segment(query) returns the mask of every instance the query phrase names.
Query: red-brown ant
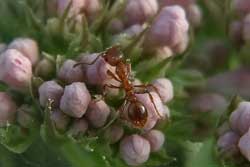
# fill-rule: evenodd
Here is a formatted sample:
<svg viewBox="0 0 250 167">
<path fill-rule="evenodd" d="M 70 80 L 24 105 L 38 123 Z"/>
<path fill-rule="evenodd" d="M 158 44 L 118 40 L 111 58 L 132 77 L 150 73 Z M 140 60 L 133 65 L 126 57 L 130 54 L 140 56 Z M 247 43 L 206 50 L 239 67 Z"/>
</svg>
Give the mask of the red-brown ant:
<svg viewBox="0 0 250 167">
<path fill-rule="evenodd" d="M 82 65 L 91 65 L 93 64 L 101 57 L 108 63 L 112 66 L 116 67 L 115 75 L 112 71 L 108 70 L 107 73 L 110 76 L 121 84 L 120 86 L 116 86 L 111 84 L 106 84 L 104 85 L 104 89 L 108 87 L 110 88 L 119 89 L 123 89 L 125 92 L 125 101 L 121 107 L 121 111 L 122 113 L 127 112 L 127 116 L 129 121 L 131 121 L 134 126 L 141 128 L 143 128 L 147 121 L 148 117 L 148 112 L 144 105 L 137 99 L 136 94 L 142 94 L 147 93 L 149 96 L 152 103 L 157 114 L 160 118 L 162 117 L 158 110 L 156 106 L 152 95 L 148 89 L 150 87 L 151 87 L 159 94 L 158 90 L 152 85 L 151 84 L 143 85 L 134 85 L 131 80 L 130 78 L 131 72 L 131 64 L 125 62 L 121 53 L 119 49 L 119 46 L 114 46 L 110 48 L 109 48 L 98 56 L 90 63 L 84 63 L 84 62 L 76 64 L 75 66 Z M 136 88 L 140 88 L 140 90 L 134 89 Z"/>
</svg>

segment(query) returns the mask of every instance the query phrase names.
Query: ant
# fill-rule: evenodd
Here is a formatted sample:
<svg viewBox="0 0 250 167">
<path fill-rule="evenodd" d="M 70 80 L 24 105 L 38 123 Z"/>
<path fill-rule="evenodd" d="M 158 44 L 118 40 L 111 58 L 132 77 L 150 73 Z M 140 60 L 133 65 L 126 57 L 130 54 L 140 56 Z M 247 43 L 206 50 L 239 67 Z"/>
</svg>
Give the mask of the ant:
<svg viewBox="0 0 250 167">
<path fill-rule="evenodd" d="M 159 94 L 158 90 L 157 89 L 154 85 L 150 84 L 144 85 L 134 85 L 130 76 L 131 76 L 131 64 L 124 61 L 123 56 L 119 49 L 119 45 L 116 45 L 99 54 L 91 63 L 87 63 L 81 62 L 76 64 L 75 66 L 82 65 L 92 65 L 101 57 L 108 63 L 112 66 L 116 68 L 115 75 L 112 71 L 108 70 L 107 73 L 109 76 L 117 81 L 121 84 L 120 86 L 116 86 L 111 84 L 105 84 L 104 87 L 104 91 L 106 87 L 107 88 L 120 89 L 124 89 L 125 93 L 125 101 L 121 107 L 121 111 L 122 113 L 127 112 L 127 116 L 129 121 L 131 121 L 133 125 L 139 128 L 143 128 L 147 121 L 148 117 L 148 112 L 144 105 L 137 99 L 136 94 L 142 94 L 146 93 L 148 94 L 156 112 L 159 117 L 162 118 L 162 116 L 159 112 L 156 106 L 152 95 L 148 89 L 150 86 L 154 89 L 157 94 Z M 141 88 L 140 91 L 135 88 Z"/>
</svg>

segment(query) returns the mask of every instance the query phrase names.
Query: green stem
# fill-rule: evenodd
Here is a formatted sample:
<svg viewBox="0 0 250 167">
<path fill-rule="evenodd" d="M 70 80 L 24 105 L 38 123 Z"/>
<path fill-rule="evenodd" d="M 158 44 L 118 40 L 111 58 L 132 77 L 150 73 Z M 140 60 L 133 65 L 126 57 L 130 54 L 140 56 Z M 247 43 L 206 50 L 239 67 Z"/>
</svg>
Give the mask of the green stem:
<svg viewBox="0 0 250 167">
<path fill-rule="evenodd" d="M 101 158 L 94 155 L 94 153 L 90 152 L 88 152 L 82 149 L 82 148 L 71 142 L 65 142 L 61 147 L 61 149 L 60 149 L 64 157 L 71 163 L 72 167 L 97 167 L 102 166 L 103 162 Z"/>
</svg>

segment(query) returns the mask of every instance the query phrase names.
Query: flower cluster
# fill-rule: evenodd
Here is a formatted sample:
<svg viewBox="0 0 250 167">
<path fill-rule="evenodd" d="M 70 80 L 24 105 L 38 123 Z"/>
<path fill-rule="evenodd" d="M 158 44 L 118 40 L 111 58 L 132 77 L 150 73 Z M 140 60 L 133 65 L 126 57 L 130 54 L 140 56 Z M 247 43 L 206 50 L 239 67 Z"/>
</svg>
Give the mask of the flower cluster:
<svg viewBox="0 0 250 167">
<path fill-rule="evenodd" d="M 250 161 L 249 143 L 250 139 L 250 130 L 249 132 L 250 125 L 249 121 L 250 109 L 250 103 L 245 101 L 239 103 L 238 107 L 231 113 L 228 124 L 226 121 L 219 129 L 219 134 L 220 136 L 218 140 L 217 145 L 221 153 L 226 156 L 234 156 L 239 154 L 243 155 L 246 159 Z"/>
</svg>

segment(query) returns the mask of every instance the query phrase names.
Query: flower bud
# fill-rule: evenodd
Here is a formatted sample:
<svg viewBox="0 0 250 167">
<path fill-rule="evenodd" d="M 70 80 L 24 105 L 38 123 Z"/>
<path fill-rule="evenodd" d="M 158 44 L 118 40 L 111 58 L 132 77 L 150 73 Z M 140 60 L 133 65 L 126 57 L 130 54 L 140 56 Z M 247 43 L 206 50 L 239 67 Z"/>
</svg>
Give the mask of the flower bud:
<svg viewBox="0 0 250 167">
<path fill-rule="evenodd" d="M 124 32 L 127 36 L 132 38 L 133 37 L 138 35 L 143 31 L 143 27 L 141 25 L 137 24 L 136 24 L 134 25 L 133 25 L 123 31 L 123 34 Z"/>
<path fill-rule="evenodd" d="M 189 25 L 186 18 L 185 12 L 182 7 L 175 5 L 177 6 L 164 7 L 159 14 L 155 19 L 151 27 L 148 32 L 147 32 L 145 37 L 144 44 L 145 49 L 147 49 L 147 47 L 152 48 L 168 46 L 171 48 L 174 47 L 182 42 L 184 37 L 188 31 Z"/>
<path fill-rule="evenodd" d="M 79 118 L 81 119 L 75 119 L 72 126 L 71 127 L 69 131 L 69 132 L 73 137 L 77 137 L 85 134 L 88 128 L 88 122 L 83 118 Z"/>
<path fill-rule="evenodd" d="M 32 127 L 33 123 L 34 125 L 35 120 L 32 115 L 33 111 L 33 108 L 31 106 L 25 105 L 23 105 L 17 109 L 17 121 L 21 126 L 25 128 L 29 128 Z"/>
<path fill-rule="evenodd" d="M 116 125 L 112 125 L 106 130 L 105 135 L 106 139 L 108 139 L 109 143 L 112 144 L 116 143 L 117 142 L 121 139 L 124 133 L 124 129 L 120 126 Z"/>
<path fill-rule="evenodd" d="M 120 144 L 120 153 L 122 158 L 128 165 L 135 166 L 140 165 L 148 160 L 150 152 L 150 144 L 147 140 L 140 136 L 135 134 L 135 135 L 128 136 L 123 139 L 122 140 Z"/>
<path fill-rule="evenodd" d="M 159 94 L 162 101 L 162 102 L 166 103 L 172 100 L 174 95 L 174 92 L 172 82 L 168 79 L 164 78 L 161 78 L 154 80 L 152 83 L 155 87 L 157 90 L 157 91 Z M 154 91 L 154 89 L 150 89 L 153 91 Z"/>
<path fill-rule="evenodd" d="M 194 0 L 159 0 L 160 6 L 166 6 L 179 5 L 183 7 L 185 7 L 189 6 L 189 5 L 194 3 L 196 1 Z"/>
<path fill-rule="evenodd" d="M 72 0 L 72 4 L 70 9 L 68 17 L 71 18 L 69 17 L 75 16 L 79 14 L 84 14 L 89 18 L 92 20 L 96 15 L 99 11 L 101 6 L 99 0 Z M 59 16 L 62 16 L 65 10 L 68 6 L 70 2 L 70 0 L 57 0 L 57 12 Z"/>
<path fill-rule="evenodd" d="M 243 25 L 243 33 L 242 31 L 243 34 L 242 35 L 244 40 L 246 41 L 250 41 L 250 14 L 249 14 L 244 18 Z"/>
<path fill-rule="evenodd" d="M 228 105 L 226 99 L 222 96 L 218 94 L 214 93 L 205 93 L 195 96 L 192 100 L 190 105 L 192 110 L 192 111 L 199 112 L 221 112 L 225 111 Z"/>
<path fill-rule="evenodd" d="M 1 103 L 0 108 L 0 127 L 4 127 L 5 126 L 9 123 L 13 123 L 15 119 L 17 107 L 15 103 L 11 97 L 6 93 L 4 92 L 0 92 L 0 105 Z"/>
<path fill-rule="evenodd" d="M 229 35 L 232 40 L 237 44 L 241 44 L 243 39 L 242 31 L 243 27 L 243 23 L 240 21 L 234 21 L 230 24 L 229 31 Z"/>
<path fill-rule="evenodd" d="M 115 18 L 111 20 L 108 26 L 109 31 L 113 34 L 119 33 L 120 32 L 124 29 L 124 25 L 122 21 L 116 18 Z"/>
<path fill-rule="evenodd" d="M 238 107 L 230 116 L 230 120 L 229 120 L 231 128 L 240 134 L 245 134 L 248 130 L 250 126 L 250 102 L 241 102 Z"/>
<path fill-rule="evenodd" d="M 58 107 L 60 102 L 60 100 L 63 94 L 63 89 L 59 84 L 54 81 L 46 81 L 48 82 L 44 82 L 39 88 L 39 98 L 40 104 L 41 106 L 46 107 L 47 104 L 49 99 L 53 100 L 53 107 Z"/>
<path fill-rule="evenodd" d="M 76 62 L 72 60 L 68 60 L 64 62 L 64 63 L 60 69 L 58 74 L 58 78 L 66 82 L 67 83 L 80 82 L 84 81 L 84 74 L 80 66 L 75 67 L 73 66 L 77 63 Z"/>
<path fill-rule="evenodd" d="M 165 137 L 163 133 L 161 131 L 157 130 L 152 130 L 150 131 L 143 136 L 150 142 L 151 150 L 151 152 L 155 152 L 159 151 L 162 147 L 164 143 L 165 139 Z"/>
<path fill-rule="evenodd" d="M 232 131 L 229 131 L 227 132 L 218 139 L 217 144 L 218 148 L 224 153 L 228 153 L 233 154 L 237 152 L 238 150 L 237 146 L 240 136 L 236 133 Z"/>
<path fill-rule="evenodd" d="M 83 69 L 85 73 L 86 78 L 86 82 L 93 85 L 103 85 L 108 80 L 112 79 L 107 73 L 108 69 L 109 70 L 113 72 L 115 71 L 115 67 L 113 67 L 109 64 L 101 57 L 99 57 L 94 64 L 88 65 L 83 65 Z M 86 55 L 81 58 L 81 62 L 88 63 L 92 63 L 96 58 L 99 54 L 93 54 L 89 55 Z"/>
<path fill-rule="evenodd" d="M 74 82 L 76 83 L 72 83 L 72 84 L 65 87 L 64 93 L 61 99 L 60 104 L 60 109 L 65 113 L 70 116 L 77 118 L 81 118 L 85 113 L 91 100 L 91 97 L 88 90 L 87 89 L 85 84 L 80 82 Z"/>
<path fill-rule="evenodd" d="M 89 107 L 87 111 L 86 116 L 89 121 L 89 122 L 92 126 L 96 128 L 100 128 L 100 127 L 104 126 L 110 113 L 110 109 L 108 105 L 102 100 L 96 101 L 93 100 L 89 105 Z"/>
<path fill-rule="evenodd" d="M 124 21 L 126 26 L 130 26 L 136 24 L 142 24 L 146 21 L 151 18 L 157 13 L 158 9 L 158 4 L 157 0 L 127 0 L 127 2 L 124 14 Z"/>
<path fill-rule="evenodd" d="M 195 4 L 190 4 L 192 5 L 188 5 L 188 7 L 186 9 L 187 17 L 191 25 L 193 25 L 195 27 L 199 26 L 201 24 L 202 18 L 202 12 L 199 6 Z"/>
<path fill-rule="evenodd" d="M 174 53 L 181 54 L 187 49 L 189 42 L 189 38 L 188 33 L 184 33 L 186 34 L 183 34 L 182 42 L 181 40 L 180 43 L 179 43 L 173 47 L 172 46 L 172 50 Z"/>
<path fill-rule="evenodd" d="M 10 86 L 16 89 L 22 89 L 27 88 L 31 80 L 32 74 L 32 67 L 31 63 L 28 58 L 26 58 L 23 54 L 18 51 L 14 49 L 7 49 L 0 57 L 0 64 L 1 68 L 0 75 L 0 80 L 4 82 Z"/>
<path fill-rule="evenodd" d="M 172 49 L 167 46 L 163 47 L 160 47 L 156 49 L 156 53 L 157 57 L 161 59 L 165 59 L 170 57 L 173 56 L 173 52 Z"/>
<path fill-rule="evenodd" d="M 31 61 L 32 65 L 35 65 L 37 62 L 39 58 L 39 51 L 37 43 L 33 40 L 28 38 L 17 38 L 9 44 L 8 48 L 11 49 L 15 49 L 19 51 L 20 52 Z"/>
<path fill-rule="evenodd" d="M 233 4 L 232 5 L 233 7 L 240 16 L 241 14 L 241 16 L 246 14 L 249 13 L 250 13 L 250 1 L 248 0 L 233 0 Z"/>
<path fill-rule="evenodd" d="M 47 79 L 48 78 L 54 73 L 55 69 L 55 67 L 51 61 L 47 59 L 42 59 L 41 62 L 40 60 L 36 66 L 35 70 L 35 74 L 40 77 L 43 78 Z"/>
<path fill-rule="evenodd" d="M 241 153 L 249 162 L 250 160 L 250 131 L 249 131 L 245 133 L 239 140 L 238 146 Z"/>
<path fill-rule="evenodd" d="M 146 109 L 148 113 L 148 116 L 147 121 L 144 127 L 143 128 L 144 130 L 148 130 L 152 129 L 160 118 L 160 116 L 164 118 L 166 116 L 165 113 L 166 113 L 165 110 L 164 105 L 163 105 L 161 100 L 157 93 L 153 92 L 151 92 L 151 94 L 153 98 L 153 102 L 151 100 L 149 95 L 148 93 L 142 94 L 136 94 L 137 100 L 143 104 Z M 160 115 L 157 114 L 157 111 L 156 111 L 153 103 L 154 101 L 155 105 Z"/>
<path fill-rule="evenodd" d="M 0 53 L 4 52 L 7 47 L 6 44 L 2 43 L 0 43 Z M 1 55 L 0 54 L 0 56 L 1 56 Z"/>
<path fill-rule="evenodd" d="M 70 121 L 70 117 L 65 114 L 61 111 L 57 109 L 58 110 L 53 111 L 50 116 L 50 118 L 54 124 L 57 130 L 61 131 L 65 131 L 67 128 Z"/>
</svg>

